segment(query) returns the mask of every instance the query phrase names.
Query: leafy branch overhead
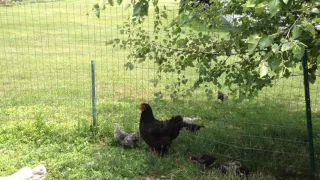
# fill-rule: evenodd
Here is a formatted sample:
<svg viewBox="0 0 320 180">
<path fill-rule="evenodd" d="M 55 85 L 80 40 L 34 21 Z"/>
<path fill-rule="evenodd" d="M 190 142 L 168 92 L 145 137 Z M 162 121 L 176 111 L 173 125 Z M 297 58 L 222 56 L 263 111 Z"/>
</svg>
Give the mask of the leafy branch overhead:
<svg viewBox="0 0 320 180">
<path fill-rule="evenodd" d="M 136 62 L 153 61 L 158 65 L 159 78 L 162 72 L 182 74 L 194 70 L 198 73 L 198 78 L 194 81 L 185 76 L 181 76 L 173 83 L 166 87 L 172 90 L 172 97 L 177 97 L 178 94 L 191 95 L 193 91 L 202 85 L 212 83 L 218 87 L 228 86 L 231 92 L 247 97 L 255 94 L 264 87 L 271 86 L 280 78 L 289 77 L 294 69 L 300 67 L 305 51 L 308 56 L 308 70 L 310 83 L 314 83 L 316 79 L 315 74 L 320 62 L 320 38 L 319 34 L 320 26 L 320 3 L 312 0 L 272 0 L 268 1 L 260 0 L 212 0 L 208 3 L 201 3 L 201 1 L 181 0 L 178 14 L 173 17 L 168 16 L 166 7 L 160 7 L 157 0 L 152 1 L 152 6 L 149 7 L 149 1 L 141 0 L 133 3 L 133 17 L 118 30 L 128 38 L 117 39 L 107 42 L 107 44 L 130 50 L 129 62 L 124 65 L 129 69 L 133 69 Z M 151 7 L 155 11 L 153 31 L 143 28 L 144 19 Z M 188 83 L 192 83 L 190 87 L 182 86 Z M 208 88 L 205 92 L 212 93 L 212 91 Z M 218 79 L 226 79 L 222 82 Z"/>
</svg>

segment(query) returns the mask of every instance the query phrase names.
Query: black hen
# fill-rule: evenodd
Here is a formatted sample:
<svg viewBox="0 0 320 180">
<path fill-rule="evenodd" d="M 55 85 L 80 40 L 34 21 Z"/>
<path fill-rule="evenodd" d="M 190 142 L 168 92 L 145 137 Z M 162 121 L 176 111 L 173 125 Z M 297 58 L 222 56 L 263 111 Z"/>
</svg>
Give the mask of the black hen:
<svg viewBox="0 0 320 180">
<path fill-rule="evenodd" d="M 178 136 L 180 131 L 183 127 L 183 118 L 180 116 L 175 116 L 170 119 L 171 120 L 161 121 L 157 120 L 154 116 L 151 108 L 149 104 L 143 103 L 141 103 L 140 106 L 141 114 L 139 127 L 140 133 L 141 138 L 153 149 L 160 155 L 163 155 L 168 153 L 170 147 L 173 140 Z"/>
</svg>

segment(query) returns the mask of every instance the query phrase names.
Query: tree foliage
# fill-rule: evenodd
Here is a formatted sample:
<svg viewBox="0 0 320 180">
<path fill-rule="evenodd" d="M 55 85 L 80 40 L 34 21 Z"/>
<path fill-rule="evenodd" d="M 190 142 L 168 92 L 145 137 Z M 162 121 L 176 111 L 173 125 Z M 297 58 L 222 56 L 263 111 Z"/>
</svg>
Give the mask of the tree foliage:
<svg viewBox="0 0 320 180">
<path fill-rule="evenodd" d="M 244 97 L 249 97 L 255 94 L 264 87 L 271 86 L 280 78 L 288 78 L 294 69 L 300 67 L 305 51 L 308 56 L 308 66 L 309 82 L 314 83 L 316 79 L 315 74 L 320 62 L 320 39 L 319 32 L 315 27 L 320 21 L 320 2 L 312 0 L 272 0 L 268 1 L 260 0 L 211 0 L 210 4 L 203 3 L 187 0 L 181 0 L 178 17 L 170 19 L 170 23 L 163 23 L 168 21 L 166 7 L 159 7 L 158 0 L 141 0 L 133 3 L 133 17 L 118 30 L 128 37 L 124 39 L 115 39 L 106 43 L 107 44 L 130 50 L 128 61 L 125 66 L 130 69 L 134 69 L 134 63 L 146 61 L 154 61 L 158 66 L 159 78 L 162 73 L 174 73 L 181 74 L 191 68 L 195 68 L 199 75 L 196 81 L 182 75 L 172 84 L 166 87 L 171 90 L 173 99 L 179 95 L 189 95 L 203 84 L 212 83 L 219 88 L 223 86 L 229 87 L 230 91 Z M 154 8 L 154 24 L 152 33 L 142 27 L 149 8 Z M 224 36 L 220 36 L 217 30 L 222 28 L 228 33 Z M 204 26 L 202 30 L 194 30 L 195 24 Z M 188 82 L 192 83 L 192 87 L 180 88 Z M 237 17 L 226 23 L 226 17 L 231 16 Z M 226 78 L 222 84 L 218 79 L 222 77 Z M 209 94 L 213 93 L 209 88 L 204 90 Z M 190 32 L 184 32 L 187 26 Z M 149 7 L 150 2 L 153 6 Z"/>
</svg>

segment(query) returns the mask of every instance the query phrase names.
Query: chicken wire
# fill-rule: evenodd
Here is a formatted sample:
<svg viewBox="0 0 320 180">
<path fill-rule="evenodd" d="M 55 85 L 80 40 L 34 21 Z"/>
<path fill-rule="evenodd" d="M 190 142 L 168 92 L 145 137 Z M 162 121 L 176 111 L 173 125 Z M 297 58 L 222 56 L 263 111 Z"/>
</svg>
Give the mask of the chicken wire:
<svg viewBox="0 0 320 180">
<path fill-rule="evenodd" d="M 130 14 L 131 10 L 121 6 L 109 7 L 102 13 L 100 19 L 89 13 L 92 4 L 62 3 L 53 3 L 23 4 L 7 7 L 0 7 L 0 84 L 0 93 L 2 112 L 0 116 L 0 121 L 27 121 L 34 118 L 34 114 L 42 112 L 48 122 L 61 123 L 69 123 L 73 121 L 90 120 L 91 114 L 91 82 L 90 61 L 94 59 L 96 66 L 96 78 L 97 122 L 108 121 L 108 115 L 102 116 L 98 114 L 111 112 L 112 108 L 121 108 L 120 118 L 125 120 L 124 116 L 135 117 L 136 120 L 124 121 L 120 123 L 137 125 L 139 116 L 137 103 L 143 100 L 154 103 L 154 93 L 161 91 L 167 98 L 169 94 L 165 88 L 165 84 L 152 85 L 149 81 L 157 78 L 156 65 L 148 61 L 141 64 L 136 64 L 132 72 L 123 67 L 127 60 L 128 53 L 105 45 L 106 41 L 116 38 L 121 38 L 125 36 L 118 33 L 118 28 Z M 277 103 L 286 102 L 286 106 L 293 112 L 299 112 L 305 114 L 304 91 L 302 72 L 297 69 L 290 78 L 278 81 L 274 87 L 264 89 L 257 97 L 263 100 L 270 100 L 270 96 L 275 98 Z M 214 120 L 222 126 L 212 127 L 212 131 L 219 130 L 232 136 L 255 139 L 270 139 L 276 143 L 288 142 L 308 147 L 307 141 L 301 141 L 290 139 L 264 137 L 263 135 L 239 134 L 230 131 L 227 127 L 243 125 L 255 128 L 267 126 L 280 129 L 284 131 L 295 129 L 307 133 L 306 128 L 297 127 L 284 124 L 254 123 L 229 119 L 230 115 L 220 115 L 224 117 Z M 247 151 L 253 151 L 262 156 L 266 153 L 271 153 L 275 156 L 286 156 L 291 157 L 302 156 L 308 159 L 308 154 L 300 152 L 287 152 L 262 149 L 258 147 L 243 146 L 235 143 L 221 141 L 216 137 L 209 138 L 196 134 L 196 140 L 202 140 L 213 146 L 217 145 L 229 154 L 233 151 L 238 151 L 242 156 Z M 311 105 L 314 113 L 313 120 L 318 121 L 318 112 L 319 101 L 318 96 L 319 80 L 310 87 L 311 95 Z M 188 101 L 183 108 L 178 108 L 176 114 L 186 114 L 189 107 L 193 106 L 192 101 Z M 148 15 L 145 27 L 151 34 L 153 26 L 153 17 Z M 173 16 L 178 14 L 178 7 L 167 7 L 167 11 Z M 238 159 L 254 164 L 257 160 L 239 156 Z M 196 79 L 197 75 L 184 74 L 192 79 Z M 314 127 L 314 134 L 319 134 L 319 127 Z M 212 87 L 214 92 L 218 91 L 218 87 Z M 161 74 L 167 78 L 172 75 Z M 223 107 L 228 109 L 228 104 Z M 306 166 L 303 170 L 309 170 Z M 275 162 L 268 166 L 273 166 Z"/>
</svg>

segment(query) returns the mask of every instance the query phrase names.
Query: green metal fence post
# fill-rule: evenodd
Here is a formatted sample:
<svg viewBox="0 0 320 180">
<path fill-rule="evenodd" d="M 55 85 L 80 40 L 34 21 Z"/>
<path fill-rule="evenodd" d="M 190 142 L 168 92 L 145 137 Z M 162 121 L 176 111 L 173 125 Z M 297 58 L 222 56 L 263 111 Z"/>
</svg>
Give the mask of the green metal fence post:
<svg viewBox="0 0 320 180">
<path fill-rule="evenodd" d="M 93 59 L 91 62 L 91 71 L 92 87 L 92 114 L 93 126 L 97 125 L 96 124 L 96 101 L 95 86 L 95 65 Z"/>
<path fill-rule="evenodd" d="M 304 80 L 305 94 L 306 112 L 307 122 L 308 134 L 309 144 L 309 148 L 310 166 L 310 179 L 315 180 L 316 178 L 315 162 L 314 151 L 313 138 L 312 125 L 311 114 L 310 95 L 308 77 L 308 59 L 306 51 L 303 57 L 303 63 L 302 61 L 303 69 Z"/>
</svg>

